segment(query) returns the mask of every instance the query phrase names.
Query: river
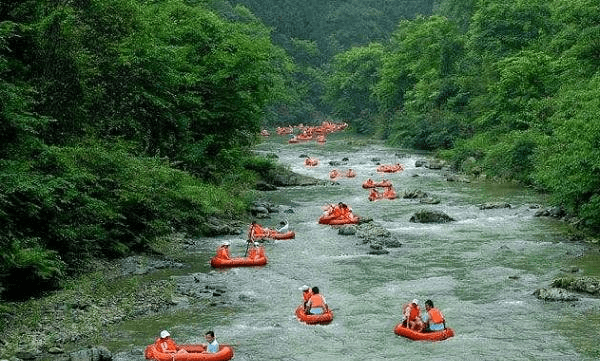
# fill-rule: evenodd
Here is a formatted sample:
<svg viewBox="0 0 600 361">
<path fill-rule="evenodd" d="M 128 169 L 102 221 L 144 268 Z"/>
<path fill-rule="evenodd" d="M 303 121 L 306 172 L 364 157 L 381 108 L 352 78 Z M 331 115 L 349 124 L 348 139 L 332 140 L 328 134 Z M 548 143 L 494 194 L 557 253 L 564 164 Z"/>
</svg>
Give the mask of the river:
<svg viewBox="0 0 600 361">
<path fill-rule="evenodd" d="M 339 135 L 322 146 L 313 142 L 290 145 L 281 137 L 272 137 L 255 148 L 261 154 L 276 154 L 279 161 L 298 173 L 328 180 L 329 162 L 348 159 L 346 164 L 335 168 L 342 170 L 353 168 L 357 178 L 342 178 L 335 184 L 283 188 L 261 194 L 264 200 L 279 205 L 280 212 L 258 223 L 275 227 L 280 220 L 287 218 L 296 235 L 294 240 L 269 241 L 265 244 L 269 263 L 265 267 L 211 270 L 207 263 L 222 240 L 232 241 L 232 255 L 244 253 L 246 243 L 241 235 L 202 239 L 192 255 L 198 263 L 197 270 L 226 285 L 231 295 L 227 302 L 198 313 L 175 313 L 146 322 L 145 339 L 149 344 L 160 328 L 167 327 L 179 342 L 201 342 L 204 331 L 213 328 L 219 341 L 233 345 L 237 361 L 262 360 L 584 360 L 598 358 L 598 330 L 586 328 L 590 310 L 598 311 L 598 300 L 589 298 L 570 303 L 541 301 L 532 294 L 537 288 L 546 288 L 585 251 L 585 245 L 565 241 L 563 223 L 553 219 L 534 216 L 536 207 L 545 201 L 539 194 L 515 185 L 484 182 L 448 182 L 443 171 L 414 166 L 425 155 L 352 141 L 349 137 Z M 370 255 L 368 246 L 355 236 L 340 235 L 335 228 L 317 223 L 324 203 L 347 203 L 357 215 L 371 218 L 402 241 L 402 247 L 388 249 L 388 254 Z M 415 298 L 423 302 L 430 298 L 445 315 L 448 325 L 456 331 L 455 337 L 439 342 L 416 342 L 394 335 L 393 328 L 401 319 L 401 305 Z M 411 199 L 368 201 L 368 192 L 360 186 L 366 178 L 383 179 L 376 171 L 376 160 L 382 163 L 402 163 L 406 168 L 403 172 L 386 175 L 400 195 L 406 190 L 421 190 L 440 200 L 439 204 L 427 205 Z M 318 286 L 335 314 L 334 322 L 325 326 L 311 326 L 298 322 L 293 311 L 301 301 L 299 286 Z M 411 223 L 410 216 L 421 209 L 440 210 L 456 220 L 442 224 Z M 507 202 L 512 207 L 480 210 L 479 205 L 488 202 Z M 301 154 L 320 159 L 318 167 L 306 168 Z"/>
</svg>

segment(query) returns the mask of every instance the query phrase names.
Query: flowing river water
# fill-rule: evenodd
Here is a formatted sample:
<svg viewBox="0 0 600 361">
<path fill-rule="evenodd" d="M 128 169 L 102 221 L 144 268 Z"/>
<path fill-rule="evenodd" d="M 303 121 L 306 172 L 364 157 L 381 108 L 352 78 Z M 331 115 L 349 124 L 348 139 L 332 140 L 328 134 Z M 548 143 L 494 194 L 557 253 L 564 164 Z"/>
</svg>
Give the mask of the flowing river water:
<svg viewBox="0 0 600 361">
<path fill-rule="evenodd" d="M 321 146 L 313 142 L 289 146 L 282 137 L 272 137 L 256 148 L 260 154 L 276 154 L 279 161 L 298 173 L 326 180 L 331 169 L 355 169 L 357 177 L 339 179 L 336 184 L 281 188 L 263 194 L 263 199 L 279 206 L 281 212 L 258 222 L 271 228 L 287 217 L 296 239 L 265 242 L 269 262 L 265 267 L 216 270 L 207 265 L 217 246 L 224 240 L 232 241 L 232 255 L 241 255 L 245 249 L 244 235 L 199 239 L 197 248 L 187 256 L 198 263 L 194 271 L 223 284 L 230 296 L 227 302 L 192 314 L 182 311 L 145 320 L 144 331 L 133 325 L 122 326 L 138 330 L 137 339 L 144 345 L 150 343 L 161 328 L 168 328 L 176 341 L 184 343 L 202 342 L 205 330 L 214 329 L 219 342 L 234 345 L 235 360 L 552 360 L 577 360 L 598 359 L 600 333 L 588 324 L 588 317 L 598 317 L 599 301 L 590 297 L 571 303 L 541 301 L 532 293 L 539 288 L 545 288 L 584 252 L 586 245 L 565 241 L 563 225 L 557 220 L 535 216 L 536 206 L 544 202 L 540 195 L 518 186 L 483 182 L 448 182 L 444 171 L 415 166 L 415 162 L 427 156 L 378 146 L 355 143 L 341 135 Z M 337 229 L 317 223 L 324 204 L 339 202 L 347 203 L 358 216 L 371 218 L 401 241 L 402 247 L 389 248 L 389 254 L 371 255 L 368 247 L 357 236 L 339 235 Z M 402 304 L 416 298 L 423 302 L 429 298 L 445 314 L 448 326 L 455 330 L 455 337 L 439 342 L 418 342 L 394 335 L 393 328 L 400 321 Z M 406 168 L 402 173 L 386 174 L 400 196 L 406 190 L 420 190 L 441 201 L 430 206 L 411 199 L 368 201 L 368 191 L 360 187 L 366 178 L 383 179 L 376 171 L 376 159 L 383 163 L 402 163 Z M 311 326 L 301 323 L 295 318 L 294 309 L 301 301 L 299 286 L 318 286 L 335 314 L 332 324 Z M 413 214 L 423 208 L 443 212 L 456 220 L 448 223 L 413 223 L 409 221 Z M 507 202 L 511 208 L 480 209 L 479 205 L 488 202 Z M 305 168 L 303 155 L 319 158 L 318 167 Z M 329 161 L 340 161 L 345 158 L 348 163 L 334 168 Z"/>
</svg>

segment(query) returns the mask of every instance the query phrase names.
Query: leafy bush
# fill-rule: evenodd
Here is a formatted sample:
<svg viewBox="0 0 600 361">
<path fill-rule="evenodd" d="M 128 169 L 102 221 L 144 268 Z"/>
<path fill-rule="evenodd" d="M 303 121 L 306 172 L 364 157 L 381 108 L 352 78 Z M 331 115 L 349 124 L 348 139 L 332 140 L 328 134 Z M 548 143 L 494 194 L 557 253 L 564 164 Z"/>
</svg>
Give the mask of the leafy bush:
<svg viewBox="0 0 600 361">
<path fill-rule="evenodd" d="M 182 171 L 171 168 L 166 161 L 156 158 L 139 158 L 131 156 L 123 148 L 107 149 L 96 143 L 77 147 L 48 147 L 36 162 L 12 162 L 13 172 L 0 173 L 0 214 L 5 221 L 0 231 L 4 235 L 2 247 L 11 250 L 1 259 L 0 272 L 6 291 L 15 291 L 12 287 L 19 285 L 7 282 L 16 275 L 34 280 L 39 285 L 50 279 L 60 278 L 64 269 L 75 270 L 90 257 L 114 257 L 147 250 L 151 239 L 178 231 L 183 231 L 195 234 L 205 232 L 203 225 L 207 217 L 238 218 L 243 216 L 247 208 L 246 200 L 238 195 L 234 197 L 229 189 L 202 182 Z"/>
</svg>

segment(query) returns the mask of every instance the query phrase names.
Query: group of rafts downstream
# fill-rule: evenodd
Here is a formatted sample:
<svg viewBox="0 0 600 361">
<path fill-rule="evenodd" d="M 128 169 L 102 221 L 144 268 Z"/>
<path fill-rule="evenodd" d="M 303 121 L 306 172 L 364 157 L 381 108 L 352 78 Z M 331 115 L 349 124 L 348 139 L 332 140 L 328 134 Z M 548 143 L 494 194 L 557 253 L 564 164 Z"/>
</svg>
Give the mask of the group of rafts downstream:
<svg viewBox="0 0 600 361">
<path fill-rule="evenodd" d="M 265 227 L 253 221 L 249 227 L 247 236 L 248 246 L 244 257 L 230 257 L 229 242 L 225 242 L 217 248 L 216 254 L 210 261 L 211 266 L 217 268 L 265 266 L 268 262 L 264 246 L 257 242 L 267 240 L 287 240 L 295 238 L 295 232 L 290 230 L 287 222 L 279 229 Z M 219 361 L 233 359 L 233 349 L 228 345 L 221 345 L 219 352 L 213 354 L 207 353 L 205 347 L 201 345 L 178 345 L 179 348 L 186 349 L 186 353 L 162 353 L 151 344 L 146 348 L 145 357 L 159 361 L 202 361 L 206 360 Z M 354 214 L 349 206 L 341 202 L 337 204 L 327 204 L 322 207 L 324 213 L 318 218 L 318 223 L 335 226 L 359 223 L 360 217 Z M 454 330 L 449 328 L 439 331 L 427 332 L 411 329 L 401 322 L 394 327 L 395 334 L 414 340 L 439 341 L 454 336 Z M 375 201 L 381 199 L 393 199 L 398 198 L 391 182 L 385 179 L 376 183 L 370 178 L 363 182 L 362 188 L 370 190 L 369 201 Z M 312 314 L 306 308 L 303 303 L 296 307 L 295 314 L 300 321 L 310 325 L 325 325 L 331 323 L 334 316 L 332 310 L 327 307 L 322 314 Z M 376 168 L 378 173 L 394 173 L 404 171 L 404 166 L 397 163 L 389 165 L 380 165 Z M 351 178 L 356 177 L 356 172 L 351 169 L 341 172 L 335 169 L 328 174 L 333 181 L 344 177 Z M 305 158 L 305 166 L 310 167 L 316 167 L 319 163 L 318 158 Z M 289 134 L 294 129 L 291 127 L 278 129 L 278 134 Z M 327 129 L 344 129 L 345 125 L 340 126 L 331 126 Z M 379 192 L 376 188 L 383 188 L 384 192 Z M 264 137 L 269 133 L 263 132 Z M 303 128 L 303 132 L 308 128 Z"/>
</svg>

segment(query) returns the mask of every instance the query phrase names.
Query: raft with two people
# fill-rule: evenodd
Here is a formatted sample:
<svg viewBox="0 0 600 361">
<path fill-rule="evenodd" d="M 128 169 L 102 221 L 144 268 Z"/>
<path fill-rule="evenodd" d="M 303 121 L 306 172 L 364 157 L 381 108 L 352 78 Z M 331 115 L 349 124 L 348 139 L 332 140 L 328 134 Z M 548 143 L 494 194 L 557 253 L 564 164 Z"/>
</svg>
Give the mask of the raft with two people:
<svg viewBox="0 0 600 361">
<path fill-rule="evenodd" d="M 318 222 L 320 224 L 334 225 L 355 224 L 359 223 L 360 219 L 357 215 L 353 214 L 351 208 L 341 202 L 337 204 L 328 204 L 324 206 L 323 205 L 324 213 L 319 217 Z"/>
<path fill-rule="evenodd" d="M 396 335 L 405 337 L 413 340 L 420 341 L 418 340 L 427 341 L 440 341 L 454 336 L 454 330 L 450 328 L 446 328 L 440 331 L 435 331 L 425 332 L 413 330 L 403 325 L 403 323 L 400 323 L 394 327 L 394 332 Z"/>
<path fill-rule="evenodd" d="M 295 315 L 300 321 L 310 325 L 317 324 L 328 324 L 332 322 L 333 318 L 333 312 L 328 308 L 324 313 L 320 314 L 307 314 L 303 305 L 301 303 L 295 310 Z"/>
<path fill-rule="evenodd" d="M 390 173 L 394 173 L 403 171 L 405 169 L 403 165 L 399 163 L 395 163 L 397 164 L 383 164 L 378 166 L 377 168 L 377 172 Z"/>
<path fill-rule="evenodd" d="M 295 239 L 295 233 L 293 230 L 289 230 L 289 222 L 286 220 L 284 225 L 278 229 L 274 229 L 263 226 L 255 222 L 255 221 L 251 223 L 247 232 L 247 239 L 251 241 L 264 240 L 280 240 Z"/>
<path fill-rule="evenodd" d="M 155 343 L 147 346 L 144 352 L 145 358 L 149 360 L 164 361 L 226 361 L 232 359 L 234 355 L 233 347 L 223 344 L 219 346 L 219 350 L 215 353 L 206 352 L 206 347 L 201 344 L 187 344 L 177 345 L 178 352 L 165 352 L 160 350 Z"/>
<path fill-rule="evenodd" d="M 393 187 L 391 186 L 390 186 L 385 188 L 385 191 L 380 193 L 376 188 L 370 188 L 370 193 L 368 197 L 369 201 L 376 201 L 382 199 L 388 199 L 392 200 L 398 198 L 397 194 Z"/>
<path fill-rule="evenodd" d="M 367 180 L 362 183 L 362 188 L 366 189 L 373 188 L 382 187 L 380 188 L 390 187 L 392 186 L 392 182 L 388 180 L 384 179 L 382 181 L 378 182 L 373 181 L 370 177 Z"/>
<path fill-rule="evenodd" d="M 210 263 L 212 267 L 219 268 L 242 267 L 264 266 L 268 263 L 268 259 L 265 254 L 264 247 L 259 245 L 256 243 L 249 247 L 246 257 L 231 257 L 229 250 L 229 242 L 224 242 L 217 250 L 217 254 L 211 259 Z"/>
<path fill-rule="evenodd" d="M 352 178 L 356 177 L 356 173 L 353 169 L 349 168 L 348 170 L 344 171 L 339 171 L 336 169 L 331 170 L 329 173 L 329 177 L 333 180 L 343 177 L 348 178 Z"/>
<path fill-rule="evenodd" d="M 394 329 L 394 333 L 412 340 L 439 341 L 444 340 L 450 337 L 454 336 L 454 330 L 446 326 L 446 321 L 442 312 L 433 306 L 433 301 L 429 300 L 425 301 L 425 308 L 426 312 L 422 314 L 416 298 L 410 302 L 403 305 L 403 321 L 396 325 Z"/>
<path fill-rule="evenodd" d="M 315 167 L 319 164 L 319 160 L 316 158 L 307 157 L 304 162 L 305 166 L 308 167 Z"/>
</svg>

